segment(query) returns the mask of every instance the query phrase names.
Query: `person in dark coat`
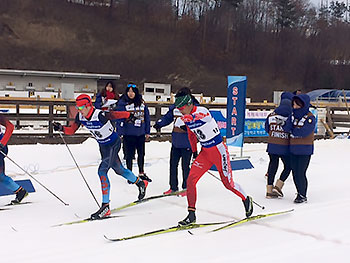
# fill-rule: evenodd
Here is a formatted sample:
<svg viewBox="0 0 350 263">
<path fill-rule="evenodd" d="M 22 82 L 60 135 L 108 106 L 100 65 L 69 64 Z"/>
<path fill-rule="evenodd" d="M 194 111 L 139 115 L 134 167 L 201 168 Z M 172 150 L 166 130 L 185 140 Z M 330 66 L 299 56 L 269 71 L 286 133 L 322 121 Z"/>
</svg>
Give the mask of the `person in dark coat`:
<svg viewBox="0 0 350 263">
<path fill-rule="evenodd" d="M 150 133 L 150 117 L 149 110 L 142 97 L 135 83 L 129 83 L 124 93 L 121 97 L 117 104 L 116 111 L 125 111 L 133 113 L 136 118 L 136 121 L 122 121 L 118 123 L 118 130 L 123 137 L 123 146 L 125 151 L 125 155 L 126 163 L 128 169 L 132 170 L 132 165 L 136 150 L 137 154 L 137 162 L 139 170 L 139 177 L 144 180 L 151 182 L 152 180 L 148 177 L 144 171 L 145 143 L 145 141 L 149 139 Z"/>
<path fill-rule="evenodd" d="M 173 123 L 172 138 L 172 145 L 170 153 L 170 177 L 169 179 L 170 189 L 164 192 L 164 194 L 170 194 L 179 190 L 178 185 L 178 166 L 181 158 L 182 176 L 182 189 L 185 190 L 187 189 L 187 179 L 189 174 L 192 155 L 194 160 L 197 156 L 197 152 L 192 153 L 191 146 L 188 137 L 187 129 L 185 123 L 181 119 L 182 115 L 180 111 L 175 107 L 175 103 L 169 107 L 168 112 L 161 118 L 159 119 L 153 127 L 158 131 L 162 128 L 172 123 Z M 190 88 L 185 87 L 178 90 L 191 96 L 192 100 L 195 105 L 199 105 L 198 101 L 195 97 L 191 95 Z M 182 192 L 184 193 L 178 194 L 181 196 L 185 196 L 187 192 Z"/>
<path fill-rule="evenodd" d="M 266 198 L 274 198 L 283 197 L 282 188 L 291 171 L 290 161 L 289 146 L 289 132 L 284 129 L 288 119 L 292 113 L 292 106 L 291 99 L 293 96 L 293 94 L 289 92 L 284 92 L 281 96 L 281 102 L 279 106 L 270 114 L 268 116 L 265 123 L 265 131 L 269 134 L 267 150 L 270 160 L 268 168 L 267 177 L 267 185 Z M 278 169 L 279 163 L 279 159 L 281 159 L 284 165 L 284 168 L 274 187 L 274 181 L 276 173 Z"/>
<path fill-rule="evenodd" d="M 315 116 L 309 111 L 310 103 L 310 97 L 306 94 L 300 94 L 292 98 L 293 113 L 287 122 L 287 131 L 289 128 L 291 133 L 290 138 L 291 168 L 292 168 L 293 179 L 297 190 L 297 196 L 294 201 L 296 203 L 302 203 L 307 202 L 307 196 L 308 182 L 306 174 L 310 161 L 312 155 L 314 151 L 314 131 L 316 123 Z"/>
</svg>

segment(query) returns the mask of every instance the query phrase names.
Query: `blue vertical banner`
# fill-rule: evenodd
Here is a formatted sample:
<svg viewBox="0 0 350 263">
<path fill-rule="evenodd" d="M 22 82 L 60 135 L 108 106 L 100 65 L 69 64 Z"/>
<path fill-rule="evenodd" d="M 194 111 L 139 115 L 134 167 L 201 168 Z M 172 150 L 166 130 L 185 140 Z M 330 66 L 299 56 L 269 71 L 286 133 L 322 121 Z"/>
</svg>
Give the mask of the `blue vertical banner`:
<svg viewBox="0 0 350 263">
<path fill-rule="evenodd" d="M 243 147 L 244 135 L 245 112 L 246 106 L 246 100 L 247 76 L 228 76 L 228 82 L 227 105 L 227 118 L 226 139 L 227 145 L 239 147 Z"/>
</svg>

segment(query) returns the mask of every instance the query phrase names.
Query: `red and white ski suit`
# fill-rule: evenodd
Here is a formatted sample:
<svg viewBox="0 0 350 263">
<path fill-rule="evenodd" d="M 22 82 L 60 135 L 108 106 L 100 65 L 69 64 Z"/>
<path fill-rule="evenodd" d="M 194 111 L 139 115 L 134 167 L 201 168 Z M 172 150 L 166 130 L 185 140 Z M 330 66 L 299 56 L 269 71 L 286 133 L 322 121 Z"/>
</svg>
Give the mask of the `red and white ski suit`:
<svg viewBox="0 0 350 263">
<path fill-rule="evenodd" d="M 215 165 L 220 175 L 222 181 L 225 187 L 237 195 L 243 200 L 246 200 L 246 195 L 240 185 L 236 183 L 234 183 L 228 150 L 222 139 L 217 123 L 206 108 L 201 106 L 194 106 L 190 114 L 181 117 L 189 130 L 188 134 L 193 152 L 197 151 L 197 140 L 201 143 L 202 149 L 198 156 L 193 162 L 187 181 L 187 197 L 189 209 L 195 209 L 197 192 L 196 189 L 196 185 L 198 181 L 203 175 L 207 171 L 214 165 Z"/>
</svg>

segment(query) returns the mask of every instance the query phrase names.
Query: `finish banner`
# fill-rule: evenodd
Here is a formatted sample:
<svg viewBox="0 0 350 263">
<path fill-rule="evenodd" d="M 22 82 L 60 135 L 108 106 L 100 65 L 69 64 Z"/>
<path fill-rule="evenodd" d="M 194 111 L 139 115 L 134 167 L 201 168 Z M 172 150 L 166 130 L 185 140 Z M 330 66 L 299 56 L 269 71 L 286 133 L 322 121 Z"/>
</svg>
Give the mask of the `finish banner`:
<svg viewBox="0 0 350 263">
<path fill-rule="evenodd" d="M 243 147 L 244 135 L 245 112 L 246 106 L 246 100 L 247 76 L 228 76 L 228 82 L 227 105 L 227 118 L 226 139 L 227 145 L 239 147 Z"/>
</svg>

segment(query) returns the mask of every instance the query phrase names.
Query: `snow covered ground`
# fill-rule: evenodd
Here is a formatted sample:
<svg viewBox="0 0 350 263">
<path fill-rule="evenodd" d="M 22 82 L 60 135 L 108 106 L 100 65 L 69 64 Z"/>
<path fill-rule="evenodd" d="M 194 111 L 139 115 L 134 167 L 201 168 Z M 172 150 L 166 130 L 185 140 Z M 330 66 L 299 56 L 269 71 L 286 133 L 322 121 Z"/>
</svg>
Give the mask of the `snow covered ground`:
<svg viewBox="0 0 350 263">
<path fill-rule="evenodd" d="M 244 144 L 244 155 L 249 155 L 255 168 L 250 170 L 236 171 L 234 177 L 255 200 L 266 207 L 264 212 L 256 206 L 254 214 L 290 209 L 296 210 L 290 214 L 261 219 L 229 229 L 208 234 L 210 227 L 192 230 L 193 236 L 185 231 L 114 243 L 108 242 L 103 236 L 122 237 L 175 225 L 188 214 L 186 198 L 171 197 L 155 200 L 120 211 L 122 217 L 68 226 L 52 227 L 53 225 L 76 220 L 87 217 L 98 208 L 74 164 L 65 145 L 9 145 L 9 156 L 70 205 L 66 206 L 34 182 L 37 192 L 31 194 L 26 200 L 33 203 L 0 210 L 0 232 L 1 262 L 51 263 L 76 262 L 257 262 L 349 262 L 350 236 L 350 175 L 350 139 L 317 140 L 308 173 L 309 183 L 308 204 L 293 204 L 295 189 L 291 176 L 284 187 L 285 198 L 277 200 L 269 200 L 265 198 L 265 174 L 268 163 L 268 157 L 265 151 L 266 144 Z M 206 173 L 198 184 L 197 222 L 208 222 L 242 218 L 244 214 L 243 205 L 239 198 L 227 191 L 218 180 Z M 168 175 L 170 142 L 151 142 L 146 145 L 146 171 L 153 181 L 148 188 L 147 196 L 156 195 L 168 189 Z M 99 202 L 101 198 L 97 170 L 99 155 L 97 143 L 90 139 L 82 144 L 69 146 Z M 111 170 L 111 207 L 115 208 L 135 200 L 139 191 L 134 185 L 129 185 L 122 177 L 115 175 Z M 17 180 L 29 178 L 25 174 L 6 159 L 6 172 Z M 0 208 L 8 203 L 14 196 L 0 197 Z M 230 149 L 234 152 L 239 153 L 239 149 Z"/>
</svg>

